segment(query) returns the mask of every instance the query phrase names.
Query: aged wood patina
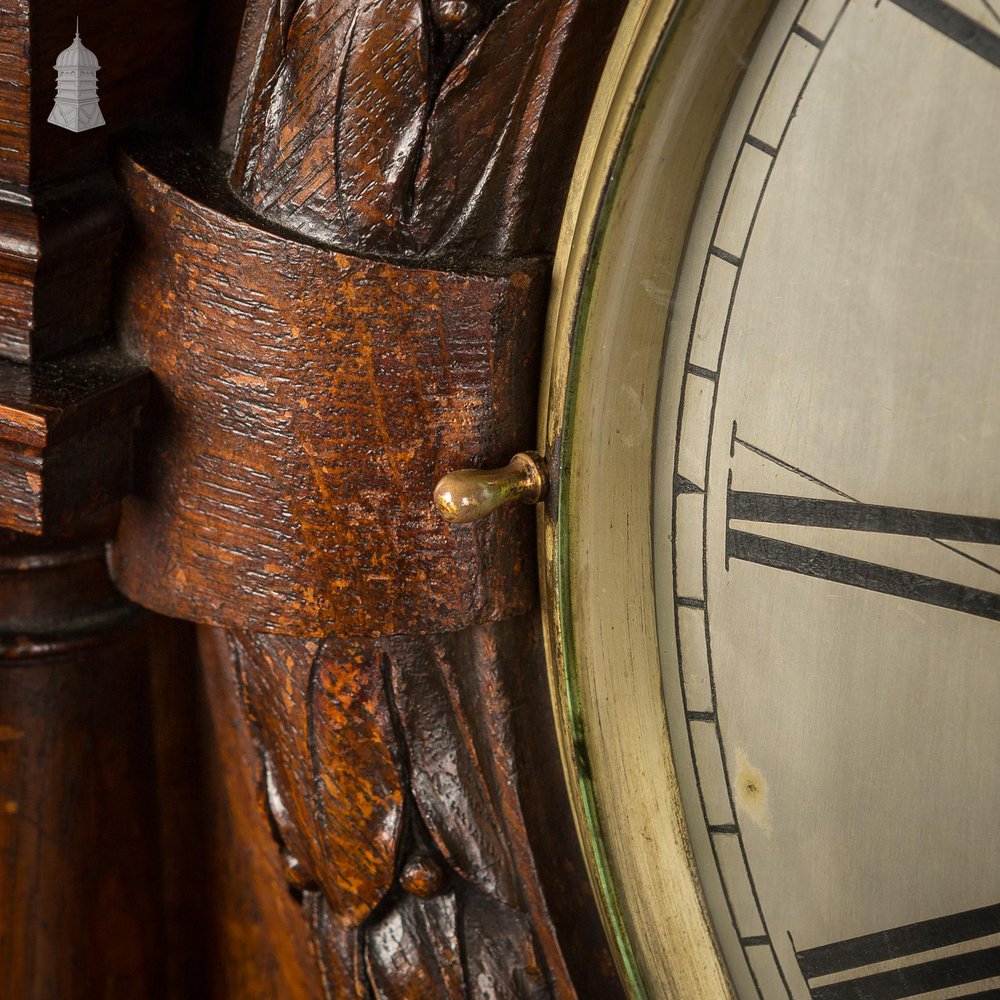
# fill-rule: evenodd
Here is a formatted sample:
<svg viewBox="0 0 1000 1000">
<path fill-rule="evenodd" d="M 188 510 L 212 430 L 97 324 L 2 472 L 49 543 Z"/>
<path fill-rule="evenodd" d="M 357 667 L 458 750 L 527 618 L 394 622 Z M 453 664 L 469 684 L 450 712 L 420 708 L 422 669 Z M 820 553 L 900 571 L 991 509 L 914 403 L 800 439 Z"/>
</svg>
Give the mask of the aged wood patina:
<svg viewBox="0 0 1000 1000">
<path fill-rule="evenodd" d="M 27 960 L 2 964 L 9 996 L 334 997 L 615 997 L 620 990 L 590 894 L 563 786 L 541 651 L 531 511 L 510 508 L 474 525 L 446 525 L 432 507 L 433 484 L 452 468 L 497 466 L 534 443 L 539 358 L 553 249 L 584 118 L 624 3 L 592 0 L 346 0 L 204 4 L 174 0 L 140 16 L 120 2 L 79 6 L 88 45 L 101 56 L 100 95 L 107 126 L 78 135 L 46 126 L 64 9 L 0 0 L 4 52 L 0 288 L 0 434 L 0 524 L 6 526 L 0 576 L 12 681 L 2 689 L 7 841 L 36 850 L 53 828 L 31 803 L 41 796 L 77 846 L 57 862 L 35 852 L 41 891 L 0 900 L 0 941 L 22 957 L 64 941 L 53 977 L 84 968 L 72 989 L 39 981 Z M 55 930 L 40 929 L 65 895 L 74 898 Z M 198 625 L 197 647 L 188 626 L 143 614 L 136 605 Z"/>
</svg>

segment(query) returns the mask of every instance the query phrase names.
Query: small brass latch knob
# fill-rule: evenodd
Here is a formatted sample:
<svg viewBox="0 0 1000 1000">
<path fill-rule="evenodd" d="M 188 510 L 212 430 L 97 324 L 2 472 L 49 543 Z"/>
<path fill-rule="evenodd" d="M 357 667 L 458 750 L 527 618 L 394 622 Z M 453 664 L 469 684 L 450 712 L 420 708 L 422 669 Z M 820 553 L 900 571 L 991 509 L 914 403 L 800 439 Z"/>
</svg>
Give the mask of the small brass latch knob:
<svg viewBox="0 0 1000 1000">
<path fill-rule="evenodd" d="M 496 470 L 462 469 L 445 475 L 434 489 L 434 504 L 443 518 L 452 523 L 469 523 L 483 518 L 504 504 L 515 501 L 531 504 L 541 501 L 547 489 L 547 473 L 544 460 L 537 452 L 522 452 L 515 455 L 506 467 Z"/>
</svg>

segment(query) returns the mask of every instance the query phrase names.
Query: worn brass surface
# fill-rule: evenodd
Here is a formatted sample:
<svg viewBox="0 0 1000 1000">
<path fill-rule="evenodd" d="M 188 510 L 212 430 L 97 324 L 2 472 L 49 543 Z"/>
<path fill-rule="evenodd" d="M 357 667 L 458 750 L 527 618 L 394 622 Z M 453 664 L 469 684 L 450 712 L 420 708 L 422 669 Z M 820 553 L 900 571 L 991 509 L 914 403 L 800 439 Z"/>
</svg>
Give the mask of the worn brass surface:
<svg viewBox="0 0 1000 1000">
<path fill-rule="evenodd" d="M 450 523 L 470 523 L 484 518 L 505 504 L 516 502 L 536 504 L 544 497 L 547 486 L 547 475 L 544 461 L 537 452 L 523 452 L 515 455 L 506 467 L 493 470 L 461 469 L 447 474 L 437 484 L 434 491 L 434 503 L 441 516 Z"/>
<path fill-rule="evenodd" d="M 630 6 L 598 94 L 576 171 L 555 264 L 540 409 L 540 439 L 553 483 L 539 519 L 543 600 L 551 688 L 558 715 L 562 754 L 579 832 L 623 980 L 634 997 L 722 1000 L 733 995 L 717 946 L 691 853 L 663 708 L 652 586 L 651 465 L 659 361 L 673 283 L 706 164 L 748 53 L 771 4 L 766 0 L 689 0 L 647 0 Z M 659 282 L 642 287 L 636 276 L 654 270 Z M 659 107 L 657 115 L 636 116 L 642 105 Z"/>
</svg>

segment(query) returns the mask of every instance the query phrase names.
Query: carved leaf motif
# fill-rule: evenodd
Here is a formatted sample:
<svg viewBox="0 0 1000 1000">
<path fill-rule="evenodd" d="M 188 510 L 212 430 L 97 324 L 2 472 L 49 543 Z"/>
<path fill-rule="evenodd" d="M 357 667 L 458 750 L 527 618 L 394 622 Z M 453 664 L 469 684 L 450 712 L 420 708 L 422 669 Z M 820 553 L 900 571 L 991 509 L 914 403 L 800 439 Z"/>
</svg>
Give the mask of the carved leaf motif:
<svg viewBox="0 0 1000 1000">
<path fill-rule="evenodd" d="M 498 254 L 511 251 L 515 235 L 513 228 L 523 226 L 527 204 L 538 187 L 536 158 L 546 152 L 536 148 L 540 120 L 548 127 L 545 104 L 567 97 L 552 92 L 553 79 L 564 49 L 566 31 L 581 4 L 579 0 L 550 3 L 522 0 L 508 4 L 467 52 L 444 81 L 427 126 L 421 162 L 415 185 L 411 235 L 415 243 L 433 252 L 466 248 Z"/>
<path fill-rule="evenodd" d="M 397 228 L 408 201 L 421 143 L 430 94 L 429 31 L 422 0 L 302 0 L 281 36 L 273 26 L 281 20 L 275 0 L 244 115 L 244 128 L 238 141 L 233 177 L 236 184 L 262 214 L 279 213 L 284 223 L 302 232 L 333 241 L 364 239 L 371 232 Z"/>
<path fill-rule="evenodd" d="M 371 991 L 364 961 L 362 932 L 352 926 L 345 926 L 331 908 L 329 901 L 319 892 L 306 892 L 303 897 L 303 905 L 311 927 L 314 941 L 322 971 L 324 991 L 327 1000 L 371 1000 Z"/>
<path fill-rule="evenodd" d="M 524 913 L 514 910 L 497 901 L 472 894 L 462 909 L 461 934 L 464 942 L 468 975 L 468 997 L 472 1000 L 548 1000 L 554 995 L 535 947 L 529 920 Z"/>
<path fill-rule="evenodd" d="M 379 1000 L 408 1000 L 412 997 L 431 997 L 444 1000 L 547 1000 L 553 995 L 535 947 L 526 915 L 474 891 L 449 893 L 432 899 L 403 898 L 382 919 L 373 923 L 366 934 L 366 956 L 369 981 Z"/>
<path fill-rule="evenodd" d="M 465 1000 L 466 992 L 462 964 L 462 948 L 459 942 L 457 926 L 459 903 L 451 892 L 429 899 L 404 896 L 383 917 L 368 928 L 366 936 L 366 956 L 369 979 L 376 996 L 381 1000 L 405 1000 L 412 997 L 432 997 L 437 1000 Z"/>
<path fill-rule="evenodd" d="M 260 172 L 261 144 L 259 140 L 267 110 L 275 99 L 275 87 L 286 49 L 285 40 L 293 9 L 291 0 L 247 0 L 232 78 L 227 112 L 228 128 L 236 131 L 235 144 L 241 155 L 238 164 L 250 176 Z M 238 111 L 239 116 L 234 126 L 233 120 Z"/>
<path fill-rule="evenodd" d="M 483 689 L 478 682 L 483 663 L 455 663 L 441 639 L 393 638 L 381 643 L 392 664 L 392 685 L 411 765 L 411 789 L 419 812 L 437 846 L 453 868 L 467 881 L 515 906 L 521 901 L 513 859 L 508 849 L 499 782 L 508 767 L 509 742 L 504 714 L 509 710 L 499 689 Z"/>
<path fill-rule="evenodd" d="M 531 789 L 514 733 L 509 683 L 537 663 L 531 624 L 509 622 L 431 638 L 390 637 L 367 645 L 367 669 L 338 640 L 326 681 L 315 670 L 327 647 L 317 652 L 306 711 L 290 703 L 278 669 L 255 670 L 273 679 L 248 683 L 248 706 L 285 714 L 261 739 L 271 753 L 272 813 L 285 811 L 286 846 L 301 847 L 323 893 L 305 893 L 332 997 L 474 997 L 519 1000 L 575 995 L 545 903 L 520 798 Z M 238 67 L 233 91 L 247 93 L 231 179 L 237 191 L 267 218 L 316 240 L 367 254 L 431 257 L 473 269 L 478 261 L 552 250 L 578 136 L 622 0 L 250 0 L 243 33 L 261 38 L 251 74 Z M 453 868 L 436 888 L 404 878 L 414 853 L 426 851 Z M 381 778 L 366 788 L 364 762 L 350 778 L 347 757 L 367 757 L 369 732 Z M 343 686 L 388 675 L 373 707 Z M 372 838 L 382 836 L 375 865 L 350 822 L 359 819 Z M 401 353 L 374 371 L 399 382 L 408 359 Z M 374 809 L 343 804 L 391 798 L 380 826 Z M 281 729 L 299 727 L 310 736 L 282 746 Z M 383 431 L 389 442 L 399 438 L 388 429 L 402 415 L 388 413 Z M 351 845 L 330 861 L 332 840 Z M 336 720 L 316 739 L 328 711 Z M 443 349 L 453 350 L 451 329 L 442 338 Z M 350 713 L 360 698 L 361 724 Z M 285 640 L 261 639 L 275 651 Z M 334 780 L 320 780 L 325 765 Z"/>
<path fill-rule="evenodd" d="M 482 0 L 435 0 L 429 6 L 420 0 L 303 0 L 291 17 L 279 0 L 272 0 L 267 18 L 253 2 L 244 20 L 244 35 L 264 33 L 249 80 L 242 64 L 233 78 L 234 95 L 247 91 L 232 177 L 234 185 L 261 213 L 310 237 L 340 246 L 401 254 L 507 256 L 551 250 L 562 205 L 551 193 L 567 182 L 573 158 L 566 154 L 583 128 L 582 113 L 596 81 L 594 54 L 604 55 L 624 0 Z"/>
<path fill-rule="evenodd" d="M 342 925 L 358 925 L 378 903 L 393 883 L 396 850 L 402 819 L 403 784 L 395 756 L 395 738 L 382 675 L 374 667 L 370 646 L 341 640 L 313 641 L 281 636 L 235 633 L 234 642 L 241 660 L 246 703 L 266 756 L 271 813 L 278 825 L 285 846 L 306 869 L 299 882 L 311 877 L 319 884 Z"/>
<path fill-rule="evenodd" d="M 426 639 L 386 638 L 379 645 L 391 659 L 392 689 L 410 763 L 410 786 L 417 809 L 438 849 L 451 865 L 474 888 L 523 917 L 526 936 L 519 946 L 525 954 L 543 954 L 548 978 L 567 988 L 570 980 L 541 889 L 521 807 L 524 777 L 520 772 L 517 742 L 512 727 L 511 675 L 522 669 L 537 669 L 539 656 L 534 617 L 529 616 Z M 506 933 L 518 936 L 513 924 L 505 921 Z"/>
<path fill-rule="evenodd" d="M 418 997 L 464 1000 L 547 1000 L 553 995 L 534 946 L 530 925 L 525 915 L 470 888 L 430 899 L 404 897 L 382 919 L 372 924 L 366 935 L 366 956 L 370 982 L 379 1000 L 407 1000 Z"/>
<path fill-rule="evenodd" d="M 254 804 L 264 779 L 235 674 L 231 638 L 221 629 L 203 625 L 199 630 L 199 648 L 208 706 L 208 739 L 214 748 L 209 780 L 213 807 L 208 817 L 195 813 L 207 826 L 190 842 L 206 866 L 205 880 L 194 870 L 191 902 L 200 912 L 215 911 L 211 944 L 218 949 L 211 971 L 212 995 L 241 997 L 247 1000 L 315 1000 L 321 994 L 320 970 L 306 925 L 285 885 L 286 875 L 275 852 L 271 833 Z M 201 982 L 201 963 L 184 948 L 191 988 L 179 990 L 180 998 L 202 994 L 193 984 Z M 176 649 L 163 653 L 173 683 Z M 189 739 L 190 729 L 178 726 L 177 735 Z M 204 772 L 195 767 L 191 780 L 197 781 Z M 197 756 L 188 744 L 186 763 Z M 169 798 L 177 798 L 174 782 L 170 782 Z M 204 933 L 205 923 L 200 922 L 193 933 Z M 178 892 L 185 880 L 175 876 Z M 181 864 L 189 858 L 185 852 L 177 860 Z"/>
</svg>

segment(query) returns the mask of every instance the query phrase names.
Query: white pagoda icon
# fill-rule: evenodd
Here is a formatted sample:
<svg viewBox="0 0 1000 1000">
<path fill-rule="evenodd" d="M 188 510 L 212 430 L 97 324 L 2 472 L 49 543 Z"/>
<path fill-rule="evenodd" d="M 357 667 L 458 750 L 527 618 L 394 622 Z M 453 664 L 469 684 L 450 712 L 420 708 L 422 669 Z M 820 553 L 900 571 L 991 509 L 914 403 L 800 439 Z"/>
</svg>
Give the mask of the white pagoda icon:
<svg viewBox="0 0 1000 1000">
<path fill-rule="evenodd" d="M 97 71 L 100 67 L 97 56 L 83 45 L 79 33 L 79 21 L 77 17 L 76 34 L 72 44 L 58 55 L 55 67 L 57 74 L 57 94 L 48 122 L 75 132 L 79 132 L 104 125 L 105 121 L 99 107 L 97 91 Z"/>
</svg>

